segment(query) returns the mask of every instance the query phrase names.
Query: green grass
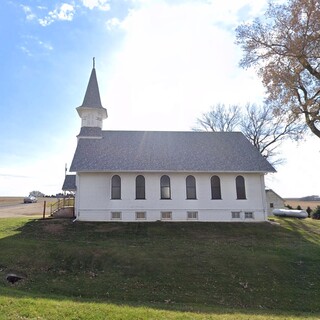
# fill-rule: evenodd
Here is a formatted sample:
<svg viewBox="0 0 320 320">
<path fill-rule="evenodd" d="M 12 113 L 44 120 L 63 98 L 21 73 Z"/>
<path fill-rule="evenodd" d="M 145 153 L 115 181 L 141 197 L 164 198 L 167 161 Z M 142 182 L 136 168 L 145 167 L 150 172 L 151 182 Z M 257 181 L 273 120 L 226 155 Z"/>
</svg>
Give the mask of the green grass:
<svg viewBox="0 0 320 320">
<path fill-rule="evenodd" d="M 129 319 L 303 319 L 320 319 L 320 297 L 320 222 L 312 220 L 276 219 L 281 225 L 230 223 L 74 223 L 69 220 L 33 220 L 15 219 L 0 219 L 0 319 L 56 319 L 59 313 L 59 319 L 107 319 Z M 25 279 L 12 285 L 5 281 L 5 276 L 10 270 L 27 275 Z"/>
</svg>

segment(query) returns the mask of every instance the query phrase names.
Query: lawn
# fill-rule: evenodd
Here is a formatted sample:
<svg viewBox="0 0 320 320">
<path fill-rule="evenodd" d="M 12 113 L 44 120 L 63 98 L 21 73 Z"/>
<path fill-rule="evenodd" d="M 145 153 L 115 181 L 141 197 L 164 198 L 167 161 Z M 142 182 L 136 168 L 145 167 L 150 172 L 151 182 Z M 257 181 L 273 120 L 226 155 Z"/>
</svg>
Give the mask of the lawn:
<svg viewBox="0 0 320 320">
<path fill-rule="evenodd" d="M 250 224 L 232 223 L 73 223 L 69 220 L 33 220 L 24 218 L 0 219 L 0 319 L 56 319 L 58 314 L 59 319 L 215 319 L 223 320 L 238 319 L 320 319 L 320 292 L 320 222 L 312 220 L 277 219 L 280 225 L 265 223 Z M 25 279 L 12 285 L 5 280 L 5 275 L 12 271 L 26 275 Z"/>
</svg>

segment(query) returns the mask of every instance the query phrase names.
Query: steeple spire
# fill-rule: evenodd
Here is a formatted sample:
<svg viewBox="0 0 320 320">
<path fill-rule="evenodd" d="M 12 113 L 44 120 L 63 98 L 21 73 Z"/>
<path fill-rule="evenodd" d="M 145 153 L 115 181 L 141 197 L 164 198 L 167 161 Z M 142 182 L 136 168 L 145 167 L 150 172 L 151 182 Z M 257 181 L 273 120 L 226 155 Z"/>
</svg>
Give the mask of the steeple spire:
<svg viewBox="0 0 320 320">
<path fill-rule="evenodd" d="M 93 67 L 88 84 L 85 95 L 82 105 L 82 107 L 97 108 L 103 108 L 101 102 L 99 90 L 96 73 L 95 66 L 95 61 L 93 57 Z"/>
<path fill-rule="evenodd" d="M 95 63 L 95 58 L 93 58 L 93 66 L 84 98 L 83 102 L 81 106 L 77 108 L 78 113 L 82 120 L 82 127 L 98 127 L 102 128 L 102 121 L 107 118 L 107 110 L 102 106 L 100 96 L 98 83 L 96 74 Z"/>
</svg>

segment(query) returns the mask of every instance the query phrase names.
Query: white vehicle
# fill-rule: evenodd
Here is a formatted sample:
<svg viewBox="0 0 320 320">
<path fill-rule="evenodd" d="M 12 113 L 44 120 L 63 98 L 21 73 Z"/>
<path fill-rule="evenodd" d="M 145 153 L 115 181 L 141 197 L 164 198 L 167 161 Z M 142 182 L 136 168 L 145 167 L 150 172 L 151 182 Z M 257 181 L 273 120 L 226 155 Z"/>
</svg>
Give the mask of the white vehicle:
<svg viewBox="0 0 320 320">
<path fill-rule="evenodd" d="M 36 203 L 37 202 L 37 198 L 33 196 L 29 196 L 24 198 L 24 203 Z"/>
<path fill-rule="evenodd" d="M 282 209 L 274 209 L 272 213 L 274 214 L 272 215 L 283 217 L 289 217 L 302 218 L 306 218 L 308 217 L 308 213 L 304 210 L 300 210 Z"/>
</svg>

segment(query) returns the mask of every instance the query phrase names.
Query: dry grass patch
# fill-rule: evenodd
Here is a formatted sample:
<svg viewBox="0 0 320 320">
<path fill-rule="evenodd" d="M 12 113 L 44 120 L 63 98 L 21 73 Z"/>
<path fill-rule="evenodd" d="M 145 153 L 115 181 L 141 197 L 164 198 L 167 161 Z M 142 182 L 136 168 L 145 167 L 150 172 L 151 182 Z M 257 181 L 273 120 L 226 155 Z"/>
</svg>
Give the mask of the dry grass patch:
<svg viewBox="0 0 320 320">
<path fill-rule="evenodd" d="M 43 230 L 46 232 L 48 232 L 52 234 L 60 234 L 65 231 L 65 229 L 64 225 L 60 224 L 56 224 L 58 223 L 54 224 L 49 224 L 44 226 Z"/>
<path fill-rule="evenodd" d="M 5 206 L 19 204 L 23 203 L 23 199 L 25 198 L 21 197 L 0 197 L 0 206 Z"/>
</svg>

